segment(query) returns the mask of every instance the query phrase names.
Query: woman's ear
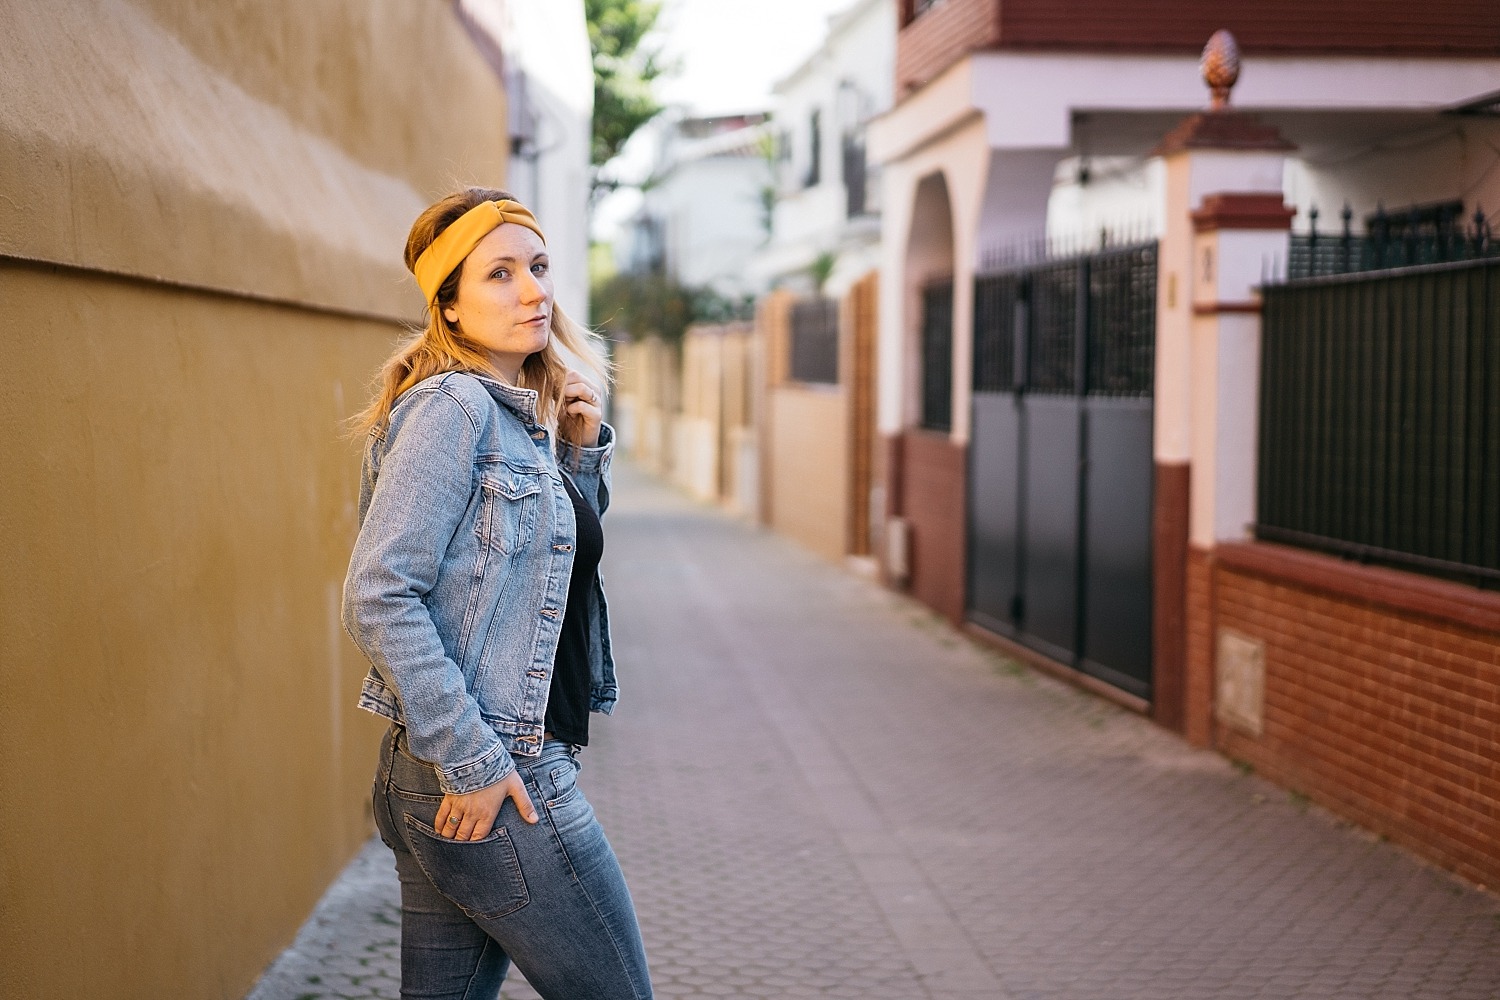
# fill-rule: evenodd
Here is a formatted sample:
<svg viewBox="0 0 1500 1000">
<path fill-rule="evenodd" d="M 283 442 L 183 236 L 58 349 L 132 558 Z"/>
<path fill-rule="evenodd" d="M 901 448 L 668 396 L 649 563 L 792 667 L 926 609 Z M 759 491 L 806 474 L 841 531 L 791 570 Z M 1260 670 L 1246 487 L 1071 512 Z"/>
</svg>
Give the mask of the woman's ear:
<svg viewBox="0 0 1500 1000">
<path fill-rule="evenodd" d="M 451 325 L 457 326 L 458 321 L 458 314 L 456 310 L 450 307 L 443 309 L 442 313 L 447 322 Z"/>
</svg>

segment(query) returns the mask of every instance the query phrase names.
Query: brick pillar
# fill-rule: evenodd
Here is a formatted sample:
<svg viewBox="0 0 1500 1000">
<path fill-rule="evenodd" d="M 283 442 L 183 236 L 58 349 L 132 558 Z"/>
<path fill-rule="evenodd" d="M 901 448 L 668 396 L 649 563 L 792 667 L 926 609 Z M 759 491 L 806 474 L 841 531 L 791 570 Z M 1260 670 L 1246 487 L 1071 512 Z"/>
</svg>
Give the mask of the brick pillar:
<svg viewBox="0 0 1500 1000">
<path fill-rule="evenodd" d="M 1159 258 L 1155 436 L 1153 716 L 1163 725 L 1183 733 L 1195 745 L 1212 743 L 1213 635 L 1212 552 L 1216 540 L 1243 540 L 1254 517 L 1255 439 L 1259 357 L 1259 303 L 1256 288 L 1271 260 L 1284 260 L 1291 212 L 1281 205 L 1281 182 L 1285 154 L 1293 148 L 1275 130 L 1248 115 L 1224 108 L 1193 114 L 1166 136 L 1154 154 L 1163 160 L 1167 177 L 1165 219 Z"/>
</svg>

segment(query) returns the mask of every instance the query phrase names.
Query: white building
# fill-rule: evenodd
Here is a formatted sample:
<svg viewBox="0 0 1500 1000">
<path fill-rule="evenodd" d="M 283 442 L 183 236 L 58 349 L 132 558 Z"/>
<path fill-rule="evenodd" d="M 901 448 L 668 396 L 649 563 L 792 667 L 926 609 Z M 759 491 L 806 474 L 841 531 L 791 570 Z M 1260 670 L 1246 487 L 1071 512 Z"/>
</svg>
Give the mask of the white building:
<svg viewBox="0 0 1500 1000">
<path fill-rule="evenodd" d="M 637 140 L 650 144 L 652 166 L 642 194 L 642 205 L 625 223 L 623 235 L 616 248 L 617 266 L 624 271 L 665 271 L 686 287 L 708 287 L 731 300 L 757 294 L 764 286 L 747 273 L 747 263 L 765 242 L 767 232 L 765 208 L 771 177 L 769 138 L 763 113 L 698 118 L 685 116 L 678 110 L 668 110 L 642 128 Z"/>
<path fill-rule="evenodd" d="M 582 0 L 554 0 L 545 4 L 505 0 L 460 0 L 463 13 L 480 28 L 484 39 L 498 39 L 509 102 L 508 128 L 511 148 L 509 189 L 536 214 L 545 231 L 555 277 L 557 300 L 574 319 L 588 321 L 588 209 L 593 101 L 593 68 Z"/>
<path fill-rule="evenodd" d="M 879 180 L 866 163 L 865 125 L 893 104 L 896 10 L 888 0 L 858 0 L 841 13 L 829 17 L 826 41 L 773 89 L 777 99 L 773 120 L 777 144 L 776 197 L 771 238 L 752 264 L 754 276 L 763 283 L 805 292 L 816 291 L 815 269 L 832 264 L 822 290 L 835 297 L 879 263 Z"/>
</svg>

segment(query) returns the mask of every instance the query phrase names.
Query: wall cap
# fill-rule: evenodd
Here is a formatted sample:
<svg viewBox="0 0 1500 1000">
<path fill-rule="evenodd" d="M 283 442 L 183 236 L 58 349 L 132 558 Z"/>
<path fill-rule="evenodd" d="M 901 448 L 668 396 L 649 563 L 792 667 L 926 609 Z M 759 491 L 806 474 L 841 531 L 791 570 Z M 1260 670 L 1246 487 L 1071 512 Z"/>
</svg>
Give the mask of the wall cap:
<svg viewBox="0 0 1500 1000">
<path fill-rule="evenodd" d="M 1195 232 L 1221 230 L 1289 230 L 1296 210 L 1283 205 L 1281 193 L 1246 193 L 1222 192 L 1205 196 L 1200 207 L 1191 213 Z"/>
<path fill-rule="evenodd" d="M 1264 123 L 1256 116 L 1242 112 L 1224 109 L 1199 112 L 1186 118 L 1164 136 L 1151 155 L 1164 156 L 1195 150 L 1220 150 L 1262 152 L 1289 152 L 1298 148 L 1280 134 L 1275 126 Z"/>
<path fill-rule="evenodd" d="M 1224 568 L 1274 579 L 1371 604 L 1466 626 L 1500 637 L 1500 592 L 1487 591 L 1466 585 L 1389 568 L 1361 564 L 1330 555 L 1268 542 L 1220 543 L 1211 551 L 1215 562 Z"/>
</svg>

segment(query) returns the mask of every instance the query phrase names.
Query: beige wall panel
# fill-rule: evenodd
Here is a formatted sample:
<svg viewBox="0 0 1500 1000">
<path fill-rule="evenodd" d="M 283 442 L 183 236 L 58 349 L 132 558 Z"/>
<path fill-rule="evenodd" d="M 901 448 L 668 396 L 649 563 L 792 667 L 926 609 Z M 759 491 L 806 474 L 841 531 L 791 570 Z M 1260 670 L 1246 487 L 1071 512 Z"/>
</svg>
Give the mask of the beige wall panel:
<svg viewBox="0 0 1500 1000">
<path fill-rule="evenodd" d="M 356 522 L 358 447 L 340 438 L 339 422 L 364 402 L 366 381 L 400 332 L 395 326 L 53 268 L 0 263 L 8 385 L 0 396 L 5 502 L 0 511 L 0 658 L 5 694 L 0 700 L 0 802 L 0 995 L 33 998 L 238 997 L 290 938 L 330 879 L 370 831 L 367 799 L 380 723 L 353 706 L 365 662 L 338 625 L 339 593 Z"/>
<path fill-rule="evenodd" d="M 846 553 L 848 507 L 848 403 L 843 390 L 782 386 L 770 390 L 769 400 L 774 436 L 769 455 L 772 527 L 830 559 L 841 560 Z"/>
<path fill-rule="evenodd" d="M 456 15 L 454 0 L 320 0 L 316 3 L 246 2 L 205 4 L 200 0 L 136 0 L 137 5 L 166 27 L 184 47 L 259 101 L 284 109 L 300 127 L 323 136 L 369 168 L 408 180 L 424 197 L 436 197 L 464 179 L 485 178 L 493 183 L 504 177 L 507 137 L 504 105 L 497 76 L 498 53 L 488 62 L 481 46 Z"/>
<path fill-rule="evenodd" d="M 328 0 L 312 4 L 206 4 L 181 0 L 99 0 L 88 4 L 11 0 L 0 6 L 0 164 L 7 207 L 0 215 L 0 254 L 90 267 L 303 303 L 396 316 L 414 316 L 421 305 L 400 258 L 411 221 L 431 199 L 464 182 L 502 183 L 506 166 L 505 94 L 498 76 L 446 0 Z"/>
</svg>

